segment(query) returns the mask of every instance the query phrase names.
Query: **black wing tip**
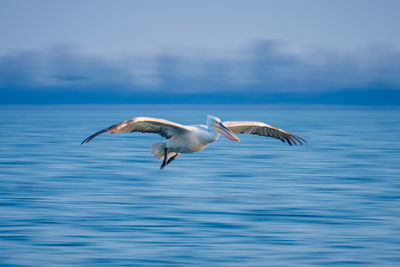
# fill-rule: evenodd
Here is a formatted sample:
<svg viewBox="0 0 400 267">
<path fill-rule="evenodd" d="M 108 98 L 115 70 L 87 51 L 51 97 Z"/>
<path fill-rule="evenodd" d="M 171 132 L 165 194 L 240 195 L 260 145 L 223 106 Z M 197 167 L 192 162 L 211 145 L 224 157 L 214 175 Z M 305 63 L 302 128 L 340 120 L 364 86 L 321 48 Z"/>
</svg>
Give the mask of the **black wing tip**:
<svg viewBox="0 0 400 267">
<path fill-rule="evenodd" d="M 309 142 L 304 138 L 296 135 L 294 136 L 293 137 L 294 141 L 295 139 L 295 143 L 297 146 L 296 142 L 296 140 L 298 144 L 302 146 L 307 143 Z"/>
<path fill-rule="evenodd" d="M 285 139 L 287 143 L 291 146 L 294 144 L 296 145 L 296 142 L 292 139 L 290 137 Z"/>
<path fill-rule="evenodd" d="M 80 143 L 80 145 L 87 144 L 89 142 L 90 142 L 91 139 L 87 138 L 85 140 Z"/>
<path fill-rule="evenodd" d="M 94 134 L 90 136 L 83 141 L 82 141 L 80 145 L 86 144 L 90 142 L 93 138 L 97 136 L 99 134 L 95 133 L 97 134 Z"/>
<path fill-rule="evenodd" d="M 81 145 L 89 143 L 89 142 L 97 136 L 101 134 L 109 131 L 113 126 L 108 128 L 107 128 L 97 132 L 93 134 L 88 137 L 83 141 L 82 140 Z"/>
<path fill-rule="evenodd" d="M 288 143 L 291 146 L 296 146 L 300 145 L 303 146 L 308 141 L 304 138 L 296 135 L 290 135 L 290 136 L 280 140 L 283 142 L 284 142 Z"/>
</svg>

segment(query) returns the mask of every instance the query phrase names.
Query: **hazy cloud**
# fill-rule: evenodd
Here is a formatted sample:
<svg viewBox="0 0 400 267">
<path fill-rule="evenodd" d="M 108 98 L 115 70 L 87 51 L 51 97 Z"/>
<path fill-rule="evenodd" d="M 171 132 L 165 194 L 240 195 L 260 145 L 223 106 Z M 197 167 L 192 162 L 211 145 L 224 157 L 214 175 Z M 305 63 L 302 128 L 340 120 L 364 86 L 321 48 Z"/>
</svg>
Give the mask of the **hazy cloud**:
<svg viewBox="0 0 400 267">
<path fill-rule="evenodd" d="M 271 41 L 256 42 L 234 54 L 219 56 L 182 53 L 161 53 L 155 56 L 132 55 L 122 58 L 113 60 L 86 55 L 69 47 L 56 47 L 49 50 L 22 52 L 0 57 L 0 90 L 4 96 L 16 88 L 21 89 L 38 90 L 47 89 L 55 91 L 60 90 L 91 92 L 129 92 L 143 93 L 147 92 L 180 93 L 222 93 L 231 92 L 251 94 L 256 93 L 297 93 L 338 91 L 348 89 L 386 89 L 395 90 L 400 89 L 400 51 L 386 49 L 366 49 L 350 54 L 328 51 L 315 51 L 304 53 L 294 53 L 289 51 L 284 43 Z"/>
</svg>

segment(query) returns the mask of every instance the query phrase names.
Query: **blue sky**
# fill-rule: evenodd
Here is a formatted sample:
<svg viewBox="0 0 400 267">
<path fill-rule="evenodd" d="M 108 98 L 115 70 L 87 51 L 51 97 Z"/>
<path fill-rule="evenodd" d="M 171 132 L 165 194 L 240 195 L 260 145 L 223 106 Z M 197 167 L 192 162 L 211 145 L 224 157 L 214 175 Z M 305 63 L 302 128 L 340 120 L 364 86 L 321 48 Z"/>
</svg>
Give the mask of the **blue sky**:
<svg viewBox="0 0 400 267">
<path fill-rule="evenodd" d="M 178 1 L 174 0 L 164 1 L 121 1 L 93 0 L 81 1 L 73 0 L 63 1 L 41 0 L 34 1 L 10 0 L 1 0 L 0 5 L 0 55 L 22 50 L 48 49 L 54 46 L 65 45 L 72 46 L 85 52 L 108 56 L 118 56 L 133 53 L 154 53 L 161 50 L 189 48 L 210 50 L 219 53 L 226 51 L 234 51 L 255 40 L 279 40 L 285 42 L 294 50 L 321 48 L 337 50 L 351 50 L 371 46 L 400 47 L 400 35 L 398 34 L 400 1 L 392 0 L 373 1 L 369 0 L 350 0 L 321 1 L 315 0 L 291 1 L 284 0 L 274 1 L 235 1 L 231 0 L 207 1 Z"/>
<path fill-rule="evenodd" d="M 354 99 L 346 102 L 371 103 L 381 95 L 380 103 L 400 104 L 400 36 L 398 28 L 400 24 L 400 1 L 386 0 L 319 1 L 315 0 L 245 1 L 180 1 L 76 0 L 62 1 L 40 0 L 35 1 L 1 0 L 0 5 L 0 103 L 64 103 L 118 102 L 125 103 L 153 101 L 159 103 L 200 99 L 209 100 L 206 94 L 214 93 L 214 98 L 231 103 L 242 101 L 268 103 L 272 98 L 276 102 L 332 103 L 332 99 L 340 103 L 342 99 Z"/>
</svg>

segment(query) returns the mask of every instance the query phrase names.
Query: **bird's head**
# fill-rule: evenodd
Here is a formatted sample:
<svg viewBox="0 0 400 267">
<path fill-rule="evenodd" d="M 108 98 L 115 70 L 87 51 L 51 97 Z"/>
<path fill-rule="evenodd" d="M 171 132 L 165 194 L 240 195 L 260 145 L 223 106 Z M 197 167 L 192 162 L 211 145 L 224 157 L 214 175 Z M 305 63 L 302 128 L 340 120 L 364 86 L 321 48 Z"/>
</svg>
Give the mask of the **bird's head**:
<svg viewBox="0 0 400 267">
<path fill-rule="evenodd" d="M 230 130 L 224 125 L 223 124 L 219 118 L 209 115 L 207 117 L 207 124 L 210 128 L 211 127 L 223 135 L 230 140 L 235 141 L 240 141 L 240 139 Z"/>
</svg>

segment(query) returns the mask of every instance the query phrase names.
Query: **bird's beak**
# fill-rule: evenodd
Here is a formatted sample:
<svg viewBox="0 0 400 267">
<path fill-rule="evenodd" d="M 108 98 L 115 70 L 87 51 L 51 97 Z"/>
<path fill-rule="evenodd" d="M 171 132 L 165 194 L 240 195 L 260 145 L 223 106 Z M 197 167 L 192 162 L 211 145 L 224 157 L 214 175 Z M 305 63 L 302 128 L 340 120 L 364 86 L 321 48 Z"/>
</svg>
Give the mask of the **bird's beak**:
<svg viewBox="0 0 400 267">
<path fill-rule="evenodd" d="M 235 141 L 240 141 L 240 139 L 230 130 L 220 122 L 216 125 L 215 129 L 223 135 L 230 140 Z"/>
</svg>

